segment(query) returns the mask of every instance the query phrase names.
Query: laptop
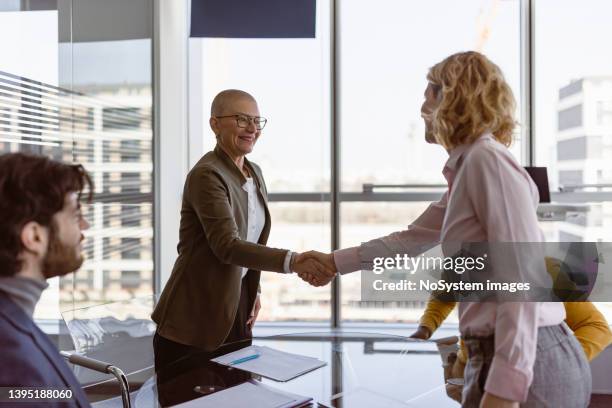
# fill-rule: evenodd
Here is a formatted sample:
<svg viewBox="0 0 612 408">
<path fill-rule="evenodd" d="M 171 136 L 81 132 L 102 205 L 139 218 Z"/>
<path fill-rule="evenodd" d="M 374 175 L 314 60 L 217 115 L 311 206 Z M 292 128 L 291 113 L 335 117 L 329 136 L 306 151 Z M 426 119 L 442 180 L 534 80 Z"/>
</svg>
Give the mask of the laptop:
<svg viewBox="0 0 612 408">
<path fill-rule="evenodd" d="M 551 203 L 551 198 L 547 171 L 547 167 L 531 167 L 527 166 L 525 169 L 531 177 L 538 189 L 539 195 L 539 203 Z"/>
</svg>

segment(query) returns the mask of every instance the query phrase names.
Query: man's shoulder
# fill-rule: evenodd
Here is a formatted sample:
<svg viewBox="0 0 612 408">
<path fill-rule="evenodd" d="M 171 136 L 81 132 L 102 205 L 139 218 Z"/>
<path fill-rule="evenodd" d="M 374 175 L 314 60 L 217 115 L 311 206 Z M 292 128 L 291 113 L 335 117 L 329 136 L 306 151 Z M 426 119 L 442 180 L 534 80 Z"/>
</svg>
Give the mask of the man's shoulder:
<svg viewBox="0 0 612 408">
<path fill-rule="evenodd" d="M 4 292 L 0 292 L 0 349 L 8 354 L 10 350 L 21 349 L 27 349 L 38 348 L 34 340 L 36 328 L 34 321 L 5 295 Z"/>
<path fill-rule="evenodd" d="M 6 330 L 11 333 L 22 333 L 28 336 L 31 331 L 34 323 L 21 309 L 21 308 L 14 303 L 5 292 L 0 291 L 0 333 L 2 333 Z"/>
<path fill-rule="evenodd" d="M 34 340 L 33 334 L 25 329 L 23 322 L 15 322 L 15 320 L 10 318 L 3 313 L 0 313 L 0 346 L 3 356 L 3 365 L 5 368 L 18 366 L 20 372 L 38 372 L 38 367 L 34 362 L 36 358 L 43 356 L 42 352 Z M 0 377 L 7 373 L 2 369 L 0 373 Z"/>
</svg>

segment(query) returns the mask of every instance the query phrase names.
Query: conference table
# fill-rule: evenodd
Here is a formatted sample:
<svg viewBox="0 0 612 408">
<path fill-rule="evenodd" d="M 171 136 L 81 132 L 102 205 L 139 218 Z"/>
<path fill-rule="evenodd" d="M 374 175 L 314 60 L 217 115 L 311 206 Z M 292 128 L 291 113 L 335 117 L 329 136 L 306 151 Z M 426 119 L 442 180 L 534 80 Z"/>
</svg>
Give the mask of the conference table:
<svg viewBox="0 0 612 408">
<path fill-rule="evenodd" d="M 311 407 L 319 406 L 344 408 L 375 407 L 395 408 L 408 407 L 459 407 L 458 403 L 452 400 L 446 395 L 440 357 L 434 343 L 420 341 L 397 335 L 330 330 L 293 333 L 254 338 L 252 344 L 269 347 L 283 351 L 318 358 L 328 364 L 287 382 L 278 382 L 258 377 L 236 368 L 230 368 L 211 362 L 209 354 L 198 353 L 182 358 L 156 370 L 149 364 L 153 359 L 149 337 L 139 339 L 140 345 L 122 347 L 123 359 L 120 355 L 112 356 L 127 367 L 126 373 L 130 382 L 132 407 L 172 406 L 214 393 L 253 379 L 276 389 L 314 398 Z M 121 399 L 111 394 L 118 389 L 108 384 L 101 389 L 100 383 L 84 388 L 92 395 L 96 394 L 101 400 L 93 406 L 105 407 L 121 406 Z M 223 354 L 248 346 L 251 342 L 238 342 L 223 346 Z M 134 368 L 144 359 L 150 367 Z M 131 358 L 135 365 L 129 368 Z"/>
<path fill-rule="evenodd" d="M 411 339 L 404 335 L 414 330 L 415 325 L 366 324 L 356 327 L 334 328 L 296 322 L 284 324 L 260 323 L 255 327 L 253 340 L 224 345 L 217 354 L 197 353 L 168 363 L 163 367 L 156 367 L 152 340 L 157 326 L 149 317 L 158 299 L 156 295 L 71 310 L 62 313 L 70 339 L 61 349 L 117 367 L 126 375 L 129 383 L 129 401 L 132 407 L 152 407 L 177 405 L 249 381 L 260 381 L 265 385 L 280 390 L 313 398 L 313 406 L 325 406 L 342 408 L 454 407 L 460 406 L 446 395 L 441 357 L 434 342 Z M 316 358 L 325 362 L 324 366 L 286 382 L 278 382 L 254 376 L 247 372 L 213 363 L 210 359 L 251 345 L 268 346 L 277 350 Z M 95 408 L 125 407 L 126 391 L 125 382 L 116 380 L 112 375 L 74 364 L 73 370 Z M 457 335 L 457 329 L 441 328 L 435 334 L 440 337 Z"/>
</svg>

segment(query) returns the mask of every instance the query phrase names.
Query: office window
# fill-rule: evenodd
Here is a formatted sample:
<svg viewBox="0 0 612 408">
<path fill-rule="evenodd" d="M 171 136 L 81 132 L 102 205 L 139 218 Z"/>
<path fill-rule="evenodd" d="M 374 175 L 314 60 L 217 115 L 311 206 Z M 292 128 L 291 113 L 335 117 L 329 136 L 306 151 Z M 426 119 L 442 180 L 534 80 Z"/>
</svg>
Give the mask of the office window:
<svg viewBox="0 0 612 408">
<path fill-rule="evenodd" d="M 140 173 L 128 172 L 122 172 L 121 175 L 121 187 L 122 193 L 129 193 L 140 192 L 141 184 Z"/>
<path fill-rule="evenodd" d="M 121 140 L 121 162 L 139 162 L 141 155 L 141 148 L 139 140 Z"/>
<path fill-rule="evenodd" d="M 141 284 L 141 276 L 140 271 L 128 270 L 122 270 L 121 273 L 121 280 L 120 282 L 122 289 L 130 290 L 139 288 Z"/>
<path fill-rule="evenodd" d="M 93 243 L 85 243 L 85 247 L 84 247 L 86 255 L 86 259 L 93 259 L 94 257 L 94 247 Z"/>
<path fill-rule="evenodd" d="M 141 242 L 139 238 L 121 238 L 121 255 L 122 259 L 140 259 L 141 254 L 140 253 Z"/>
<path fill-rule="evenodd" d="M 557 160 L 561 161 L 566 160 L 582 160 L 586 159 L 587 155 L 587 137 L 583 136 L 578 137 L 559 141 L 557 148 L 558 148 L 557 155 Z"/>
<path fill-rule="evenodd" d="M 138 129 L 141 125 L 141 115 L 138 108 L 112 108 L 103 108 L 103 130 L 113 130 Z"/>
<path fill-rule="evenodd" d="M 576 105 L 559 111 L 558 118 L 558 130 L 561 131 L 581 126 L 582 124 L 582 119 L 583 105 Z"/>
<path fill-rule="evenodd" d="M 110 205 L 102 205 L 103 211 L 103 217 L 102 215 L 103 221 L 103 228 L 107 228 L 111 226 L 111 220 L 112 214 Z"/>
<path fill-rule="evenodd" d="M 141 226 L 141 222 L 142 218 L 141 213 L 141 205 L 131 205 L 125 204 L 121 206 L 121 213 L 119 217 L 121 222 L 120 222 L 122 227 L 137 227 Z"/>
<path fill-rule="evenodd" d="M 0 43 L 0 80 L 3 96 L 0 100 L 0 153 L 19 151 L 50 156 L 55 159 L 83 164 L 90 173 L 96 188 L 93 204 L 83 206 L 91 228 L 86 233 L 84 248 L 87 260 L 76 274 L 60 278 L 60 283 L 45 292 L 35 313 L 36 318 L 59 318 L 59 311 L 120 299 L 135 293 L 133 287 L 138 285 L 138 294 L 152 294 L 153 269 L 152 254 L 152 194 L 141 195 L 140 191 L 152 193 L 152 120 L 151 116 L 152 94 L 151 80 L 153 0 L 128 0 L 104 5 L 115 10 L 106 14 L 96 13 L 96 3 L 84 0 L 63 1 L 31 0 L 26 2 L 13 2 L 0 9 L 0 37 L 11 40 Z M 135 236 L 130 236 L 120 220 L 122 194 L 128 194 L 130 201 L 130 216 L 150 219 L 131 219 L 127 226 L 144 225 Z M 135 260 L 141 269 L 128 279 L 129 292 L 119 284 L 121 269 L 133 270 Z M 114 268 L 107 268 L 109 260 L 113 259 Z M 129 13 L 129 18 L 116 18 Z M 112 22 L 103 16 L 112 16 Z"/>
<path fill-rule="evenodd" d="M 107 140 L 103 140 L 102 143 L 102 158 L 104 162 L 110 162 L 111 160 L 111 156 L 112 150 L 111 145 L 111 141 Z"/>
<path fill-rule="evenodd" d="M 95 151 L 94 153 L 94 142 L 90 140 L 79 140 L 74 143 L 73 149 L 75 156 L 75 161 L 83 164 L 92 163 L 94 160 Z"/>
<path fill-rule="evenodd" d="M 493 2 L 477 0 L 463 1 L 445 0 L 414 2 L 398 0 L 377 1 L 375 8 L 370 0 L 343 1 L 340 10 L 340 107 L 342 196 L 361 196 L 362 202 L 343 201 L 341 205 L 341 247 L 351 246 L 405 228 L 432 202 L 441 196 L 446 182 L 441 172 L 448 155 L 441 147 L 424 142 L 424 124 L 420 114 L 427 82 L 426 77 L 429 67 L 455 52 L 478 49 L 500 66 L 518 101 L 520 97 L 520 1 Z M 381 303 L 361 302 L 361 283 L 359 272 L 342 277 L 342 318 L 347 321 L 416 322 L 423 309 L 423 304 L 407 302 L 385 305 Z M 380 189 L 375 187 L 368 193 L 368 185 L 420 185 L 424 187 Z M 521 144 L 517 127 L 512 153 L 521 161 Z M 397 194 L 399 202 L 386 201 L 385 194 Z M 426 203 L 421 193 L 430 193 Z M 521 121 L 518 104 L 517 121 Z"/>
<path fill-rule="evenodd" d="M 558 193 L 565 201 L 590 205 L 587 214 L 569 217 L 563 221 L 546 223 L 552 239 L 561 241 L 612 242 L 612 203 L 605 198 L 611 189 L 594 189 L 579 185 L 612 185 L 612 150 L 608 150 L 612 136 L 612 122 L 609 118 L 612 98 L 612 54 L 603 51 L 612 37 L 612 29 L 608 17 L 612 12 L 612 3 L 605 0 L 586 0 L 579 3 L 569 0 L 537 0 L 535 4 L 534 24 L 535 30 L 535 150 L 537 166 L 547 166 L 553 192 L 557 193 L 560 186 L 573 185 L 574 191 Z M 598 304 L 599 308 L 610 322 L 612 318 L 612 304 Z M 594 201 L 587 204 L 578 195 L 584 192 L 589 192 Z"/>
<path fill-rule="evenodd" d="M 261 115 L 269 120 L 249 159 L 261 166 L 269 194 L 272 227 L 268 244 L 275 247 L 301 251 L 316 249 L 330 252 L 330 206 L 323 194 L 329 192 L 330 180 L 330 25 L 330 0 L 321 0 L 317 2 L 316 38 L 286 39 L 251 39 L 193 38 L 189 39 L 190 59 L 190 133 L 200 135 L 203 144 L 198 155 L 196 146 L 191 145 L 191 165 L 195 164 L 200 155 L 212 149 L 215 144 L 215 138 L 208 125 L 210 106 L 213 98 L 221 90 L 232 88 L 242 89 L 252 94 L 258 102 Z M 261 280 L 262 300 L 261 321 L 285 321 L 289 320 L 328 321 L 331 314 L 329 288 L 312 288 L 295 275 L 289 276 L 264 272 Z"/>
</svg>

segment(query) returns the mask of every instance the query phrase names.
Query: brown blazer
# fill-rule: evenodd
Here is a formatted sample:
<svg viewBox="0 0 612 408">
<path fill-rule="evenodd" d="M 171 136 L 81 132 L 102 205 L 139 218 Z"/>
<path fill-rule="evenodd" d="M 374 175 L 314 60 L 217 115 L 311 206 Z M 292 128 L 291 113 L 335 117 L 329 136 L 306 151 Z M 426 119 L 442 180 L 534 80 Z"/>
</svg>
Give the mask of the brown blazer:
<svg viewBox="0 0 612 408">
<path fill-rule="evenodd" d="M 219 347 L 228 335 L 236 315 L 241 291 L 241 266 L 249 269 L 244 281 L 248 286 L 249 305 L 253 305 L 258 290 L 261 270 L 282 272 L 287 250 L 265 247 L 271 227 L 270 215 L 267 204 L 267 190 L 259 167 L 245 158 L 245 164 L 254 178 L 264 203 L 265 213 L 265 224 L 257 244 L 246 241 L 248 208 L 247 193 L 242 187 L 247 180 L 229 157 L 218 147 L 204 155 L 188 174 L 185 182 L 182 203 L 178 250 L 178 256 L 170 277 L 152 314 L 152 318 L 157 324 L 157 330 L 160 335 L 173 341 L 211 351 Z"/>
</svg>

